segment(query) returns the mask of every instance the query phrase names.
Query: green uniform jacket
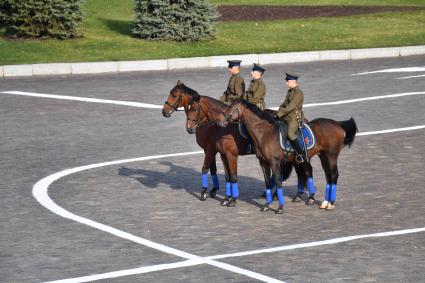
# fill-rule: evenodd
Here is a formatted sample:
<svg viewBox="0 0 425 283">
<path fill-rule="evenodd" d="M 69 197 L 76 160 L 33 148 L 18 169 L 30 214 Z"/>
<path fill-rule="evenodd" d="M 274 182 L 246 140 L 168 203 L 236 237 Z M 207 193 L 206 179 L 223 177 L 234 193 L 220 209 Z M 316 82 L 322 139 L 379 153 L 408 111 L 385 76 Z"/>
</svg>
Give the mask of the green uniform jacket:
<svg viewBox="0 0 425 283">
<path fill-rule="evenodd" d="M 250 82 L 248 89 L 244 97 L 247 101 L 258 106 L 260 109 L 264 110 L 265 108 L 265 104 L 264 100 L 266 92 L 266 88 L 264 83 L 262 79 L 260 77 L 259 79 L 255 79 Z"/>
<path fill-rule="evenodd" d="M 220 102 L 221 101 L 227 104 L 231 104 L 235 99 L 239 98 L 243 98 L 243 96 L 245 92 L 245 84 L 243 79 L 240 75 L 239 72 L 238 74 L 234 74 L 230 77 L 228 85 L 226 90 L 220 98 Z"/>
<path fill-rule="evenodd" d="M 303 93 L 298 86 L 288 90 L 287 95 L 284 101 L 280 106 L 278 111 L 277 116 L 285 121 L 288 125 L 288 138 L 291 140 L 296 140 L 297 136 L 298 125 L 296 117 L 296 110 L 300 111 L 301 119 L 303 119 L 303 114 L 302 109 L 304 97 Z"/>
</svg>

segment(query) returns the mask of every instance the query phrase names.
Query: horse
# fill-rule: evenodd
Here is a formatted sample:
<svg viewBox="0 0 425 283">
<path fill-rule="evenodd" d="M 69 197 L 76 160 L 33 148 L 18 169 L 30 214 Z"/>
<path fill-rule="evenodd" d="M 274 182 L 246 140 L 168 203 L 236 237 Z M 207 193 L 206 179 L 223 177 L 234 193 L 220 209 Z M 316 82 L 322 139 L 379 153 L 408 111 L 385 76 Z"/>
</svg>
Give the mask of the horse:
<svg viewBox="0 0 425 283">
<path fill-rule="evenodd" d="M 278 142 L 279 129 L 274 118 L 254 105 L 242 100 L 237 100 L 224 111 L 220 114 L 218 124 L 223 127 L 227 127 L 230 122 L 241 121 L 247 129 L 252 139 L 256 149 L 256 155 L 260 162 L 265 168 L 269 167 L 273 174 L 279 201 L 279 207 L 276 213 L 283 213 L 284 198 L 283 195 L 282 182 L 278 177 L 282 163 L 290 163 L 295 161 L 295 156 L 293 153 L 289 154 L 281 148 Z M 337 183 L 339 175 L 337 165 L 337 160 L 340 153 L 343 148 L 348 145 L 350 148 L 353 143 L 358 130 L 354 118 L 348 120 L 339 122 L 334 120 L 323 118 L 317 118 L 307 123 L 313 131 L 316 138 L 316 144 L 306 152 L 309 158 L 318 155 L 325 173 L 327 182 L 325 195 L 325 199 L 320 208 L 333 209 L 336 198 Z M 304 162 L 304 171 L 308 178 L 311 173 L 311 166 L 308 162 Z M 264 212 L 268 210 L 271 202 L 269 197 L 263 208 Z"/>
<path fill-rule="evenodd" d="M 200 200 L 205 201 L 207 197 L 208 183 L 208 171 L 210 171 L 213 182 L 213 189 L 209 192 L 210 197 L 215 197 L 216 193 L 219 188 L 219 182 L 216 174 L 217 170 L 215 156 L 219 152 L 223 163 L 225 173 L 226 185 L 226 196 L 220 205 L 232 207 L 236 205 L 236 201 L 239 196 L 239 187 L 237 177 L 237 166 L 238 156 L 252 154 L 251 145 L 250 140 L 240 134 L 237 124 L 232 123 L 227 128 L 222 128 L 215 123 L 217 116 L 228 106 L 215 99 L 213 105 L 204 111 L 199 111 L 198 117 L 202 113 L 201 121 L 193 128 L 186 126 L 187 133 L 196 134 L 196 140 L 199 146 L 203 149 L 205 154 L 203 163 L 201 180 L 202 188 Z M 165 117 L 170 117 L 173 112 L 178 111 L 178 107 L 184 107 L 187 117 L 187 125 L 189 120 L 188 115 L 193 109 L 192 101 L 210 100 L 208 98 L 201 96 L 194 90 L 190 88 L 179 81 L 171 90 L 166 102 L 163 105 L 162 112 Z M 285 179 L 289 178 L 292 170 L 292 165 L 286 165 L 281 168 L 282 172 L 279 174 Z M 216 113 L 214 117 L 208 116 L 213 113 Z"/>
</svg>

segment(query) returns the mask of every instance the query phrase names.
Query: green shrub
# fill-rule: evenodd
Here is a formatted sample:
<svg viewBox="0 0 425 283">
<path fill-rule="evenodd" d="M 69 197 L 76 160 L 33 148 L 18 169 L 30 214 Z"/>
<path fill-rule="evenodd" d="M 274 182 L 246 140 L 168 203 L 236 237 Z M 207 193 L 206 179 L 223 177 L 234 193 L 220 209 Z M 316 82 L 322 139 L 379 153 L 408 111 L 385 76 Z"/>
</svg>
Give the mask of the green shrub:
<svg viewBox="0 0 425 283">
<path fill-rule="evenodd" d="M 134 36 L 146 39 L 162 39 L 180 41 L 197 41 L 212 38 L 216 33 L 215 25 L 217 14 L 215 7 L 211 5 L 205 0 L 136 0 L 135 16 L 135 20 L 132 32 Z"/>
<path fill-rule="evenodd" d="M 83 18 L 81 7 L 82 0 L 0 0 L 0 26 L 6 27 L 6 34 L 11 37 L 28 38 L 55 38 L 64 39 L 79 36 L 79 27 Z"/>
</svg>

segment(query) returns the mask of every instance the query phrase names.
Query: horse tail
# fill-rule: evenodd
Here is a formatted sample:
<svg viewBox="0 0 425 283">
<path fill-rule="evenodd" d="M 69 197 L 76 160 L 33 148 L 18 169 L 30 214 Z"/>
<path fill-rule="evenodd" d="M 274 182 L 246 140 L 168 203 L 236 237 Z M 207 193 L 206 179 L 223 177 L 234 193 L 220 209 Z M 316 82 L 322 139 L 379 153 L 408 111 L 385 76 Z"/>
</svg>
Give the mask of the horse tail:
<svg viewBox="0 0 425 283">
<path fill-rule="evenodd" d="M 281 173 L 282 181 L 286 181 L 290 176 L 292 172 L 293 168 L 293 163 L 285 162 L 281 167 Z"/>
<path fill-rule="evenodd" d="M 356 134 L 358 131 L 358 129 L 355 121 L 352 117 L 348 120 L 347 120 L 339 122 L 340 126 L 344 129 L 346 134 L 345 135 L 343 144 L 349 146 L 350 148 L 353 143 L 356 135 Z"/>
</svg>

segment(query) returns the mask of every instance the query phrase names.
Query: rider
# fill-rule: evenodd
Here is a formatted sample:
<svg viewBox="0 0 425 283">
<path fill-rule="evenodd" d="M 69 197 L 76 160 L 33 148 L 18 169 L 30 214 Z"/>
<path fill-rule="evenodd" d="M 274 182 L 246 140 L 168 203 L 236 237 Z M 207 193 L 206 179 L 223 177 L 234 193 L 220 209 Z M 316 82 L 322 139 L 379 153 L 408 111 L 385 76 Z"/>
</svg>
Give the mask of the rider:
<svg viewBox="0 0 425 283">
<path fill-rule="evenodd" d="M 229 79 L 228 85 L 226 90 L 223 94 L 219 99 L 220 101 L 225 103 L 229 105 L 235 100 L 243 97 L 245 90 L 245 85 L 244 80 L 240 75 L 240 68 L 241 60 L 229 60 L 228 63 L 228 70 L 231 75 Z"/>
<path fill-rule="evenodd" d="M 297 113 L 302 122 L 304 115 L 302 110 L 304 95 L 298 85 L 298 75 L 293 74 L 285 73 L 286 77 L 285 78 L 286 84 L 289 89 L 287 93 L 286 97 L 284 101 L 280 106 L 278 111 L 276 117 L 286 122 L 288 126 L 288 138 L 297 155 L 297 163 L 301 163 L 307 161 L 304 150 L 304 146 L 298 143 L 297 134 L 298 128 Z"/>
<path fill-rule="evenodd" d="M 251 71 L 251 75 L 252 79 L 250 83 L 247 91 L 244 96 L 244 99 L 253 104 L 257 105 L 261 110 L 265 110 L 265 104 L 264 99 L 266 92 L 266 88 L 264 83 L 262 79 L 262 77 L 265 71 L 266 70 L 258 65 L 259 64 L 254 63 L 254 65 Z"/>
</svg>

